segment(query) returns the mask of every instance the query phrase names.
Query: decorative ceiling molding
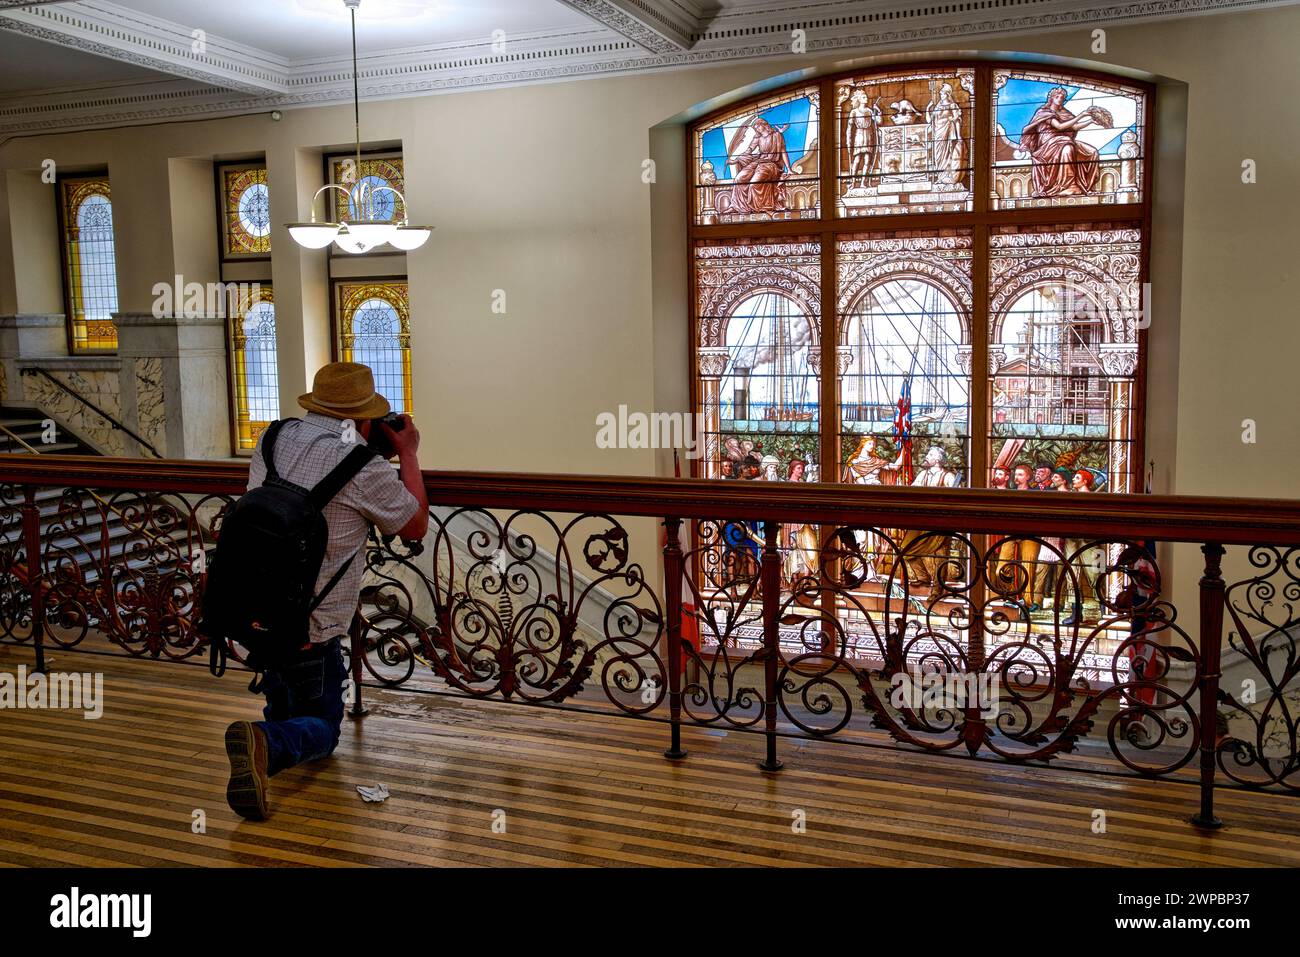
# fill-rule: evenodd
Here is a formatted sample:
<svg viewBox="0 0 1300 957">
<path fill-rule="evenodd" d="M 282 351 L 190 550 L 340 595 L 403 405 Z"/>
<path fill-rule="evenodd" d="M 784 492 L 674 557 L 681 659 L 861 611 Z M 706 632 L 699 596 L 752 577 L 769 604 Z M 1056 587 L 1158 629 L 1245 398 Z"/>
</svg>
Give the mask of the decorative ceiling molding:
<svg viewBox="0 0 1300 957">
<path fill-rule="evenodd" d="M 388 50 L 360 59 L 359 88 L 363 99 L 404 97 L 791 56 L 793 30 L 803 30 L 807 54 L 848 51 L 865 53 L 940 41 L 1097 26 L 1288 5 L 1298 0 L 929 0 L 929 7 L 917 0 L 776 0 L 770 3 L 723 9 L 695 34 L 688 50 L 674 44 L 668 52 L 653 52 L 602 22 L 588 29 L 543 31 L 513 35 L 503 49 L 490 38 Z M 9 96 L 0 105 L 0 135 L 215 117 L 348 102 L 351 98 L 351 66 L 348 54 L 289 62 L 259 50 L 244 58 L 241 45 L 208 34 L 204 59 L 189 54 L 189 34 L 180 26 L 127 11 L 115 22 L 113 10 L 125 10 L 104 0 L 84 0 L 44 11 L 0 11 L 0 28 L 164 71 L 173 77 Z M 697 8 L 685 0 L 652 0 L 657 7 L 681 12 Z M 136 22 L 155 32 L 142 40 Z M 577 10 L 582 4 L 560 0 Z"/>
<path fill-rule="evenodd" d="M 630 40 L 649 52 L 657 54 L 668 54 L 690 49 L 704 25 L 703 15 L 695 5 L 675 0 L 558 0 L 563 4 L 589 17 L 597 23 Z"/>
<path fill-rule="evenodd" d="M 247 93 L 286 93 L 289 62 L 281 57 L 168 20 L 139 13 L 117 4 L 91 0 L 84 2 L 49 4 L 0 12 L 0 27 L 26 36 L 123 62 Z"/>
</svg>

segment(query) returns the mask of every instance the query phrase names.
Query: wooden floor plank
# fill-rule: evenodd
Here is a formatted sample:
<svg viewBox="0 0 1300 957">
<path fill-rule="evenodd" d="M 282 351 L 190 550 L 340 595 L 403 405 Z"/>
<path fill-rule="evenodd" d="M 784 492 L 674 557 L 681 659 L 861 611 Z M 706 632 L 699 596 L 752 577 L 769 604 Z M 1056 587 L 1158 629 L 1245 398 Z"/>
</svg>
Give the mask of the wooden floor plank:
<svg viewBox="0 0 1300 957">
<path fill-rule="evenodd" d="M 61 710 L 0 710 L 0 865 L 135 866 L 730 866 L 1300 866 L 1300 804 L 1293 797 L 1238 791 L 1220 791 L 1217 802 L 1230 827 L 1212 834 L 1195 830 L 1184 820 L 1197 807 L 1197 790 L 1181 784 L 790 739 L 778 742 L 787 769 L 773 776 L 756 769 L 762 737 L 723 729 L 686 727 L 682 735 L 691 757 L 680 763 L 663 759 L 669 729 L 657 722 L 366 689 L 371 716 L 346 723 L 335 757 L 274 778 L 270 821 L 240 821 L 224 804 L 226 768 L 221 732 L 231 720 L 258 717 L 259 704 L 238 679 L 214 680 L 198 667 L 60 652 L 58 668 L 104 672 L 105 715 L 95 722 Z M 354 787 L 383 781 L 393 793 L 383 804 L 362 803 Z M 31 650 L 0 646 L 0 671 L 31 663 Z M 1106 811 L 1106 833 L 1093 833 L 1093 811 Z M 207 815 L 204 833 L 190 829 L 195 809 Z M 507 815 L 504 833 L 492 827 L 498 809 Z"/>
</svg>

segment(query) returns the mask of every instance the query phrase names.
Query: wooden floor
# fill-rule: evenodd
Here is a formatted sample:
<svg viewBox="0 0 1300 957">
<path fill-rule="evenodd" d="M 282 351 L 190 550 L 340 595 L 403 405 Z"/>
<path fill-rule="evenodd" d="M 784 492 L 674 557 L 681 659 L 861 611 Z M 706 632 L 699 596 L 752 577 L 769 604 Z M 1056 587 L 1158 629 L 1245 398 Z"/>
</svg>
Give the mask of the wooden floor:
<svg viewBox="0 0 1300 957">
<path fill-rule="evenodd" d="M 673 764 L 661 757 L 668 729 L 659 724 L 410 694 L 369 692 L 374 711 L 361 723 L 346 721 L 339 751 L 331 760 L 274 778 L 270 821 L 243 823 L 226 806 L 222 729 L 232 720 L 259 715 L 240 673 L 213 680 L 202 668 L 63 652 L 51 667 L 58 671 L 104 671 L 105 714 L 98 722 L 62 711 L 0 710 L 0 863 L 15 865 L 492 866 L 1009 865 L 1300 866 L 1300 801 L 1280 796 L 1220 791 L 1220 811 L 1230 827 L 1205 835 L 1184 822 L 1196 808 L 1197 790 L 1184 786 L 783 739 L 784 772 L 767 776 L 756 769 L 761 737 L 686 729 L 687 761 Z M 392 796 L 382 804 L 364 804 L 354 786 L 387 783 Z M 31 651 L 0 646 L 0 671 L 32 663 Z M 1107 833 L 1092 833 L 1095 808 L 1106 812 Z M 206 815 L 206 834 L 191 830 L 195 810 Z M 803 834 L 791 828 L 799 813 L 807 823 Z"/>
</svg>

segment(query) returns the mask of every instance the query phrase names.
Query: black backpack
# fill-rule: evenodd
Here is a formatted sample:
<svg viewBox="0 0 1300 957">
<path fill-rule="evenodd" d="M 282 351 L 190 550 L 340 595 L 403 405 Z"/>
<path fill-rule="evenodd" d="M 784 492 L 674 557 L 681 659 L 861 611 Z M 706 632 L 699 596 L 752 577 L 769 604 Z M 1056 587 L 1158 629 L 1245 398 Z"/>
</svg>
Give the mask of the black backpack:
<svg viewBox="0 0 1300 957">
<path fill-rule="evenodd" d="M 286 419 L 271 423 L 262 439 L 262 457 L 267 471 L 263 484 L 240 497 L 223 517 L 214 555 L 210 560 L 198 630 L 209 639 L 211 672 L 219 678 L 225 671 L 228 641 L 240 643 L 249 652 L 248 665 L 258 673 L 284 664 L 309 641 L 310 615 L 342 578 L 357 556 L 353 555 L 313 597 L 328 541 L 328 526 L 322 510 L 376 453 L 366 445 L 358 445 L 318 484 L 309 490 L 279 477 L 274 464 L 275 441 Z"/>
</svg>

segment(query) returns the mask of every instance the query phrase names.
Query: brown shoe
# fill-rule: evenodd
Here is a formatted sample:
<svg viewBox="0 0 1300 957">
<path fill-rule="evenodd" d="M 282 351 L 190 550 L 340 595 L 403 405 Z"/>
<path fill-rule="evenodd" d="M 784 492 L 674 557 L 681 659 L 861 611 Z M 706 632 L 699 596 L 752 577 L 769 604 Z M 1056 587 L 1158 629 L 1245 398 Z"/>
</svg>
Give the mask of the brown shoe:
<svg viewBox="0 0 1300 957">
<path fill-rule="evenodd" d="M 230 775 L 227 791 L 228 804 L 238 815 L 251 820 L 262 820 L 269 814 L 267 764 L 267 747 L 264 733 L 249 721 L 236 721 L 228 726 L 225 735 L 225 744 L 230 766 Z"/>
</svg>

